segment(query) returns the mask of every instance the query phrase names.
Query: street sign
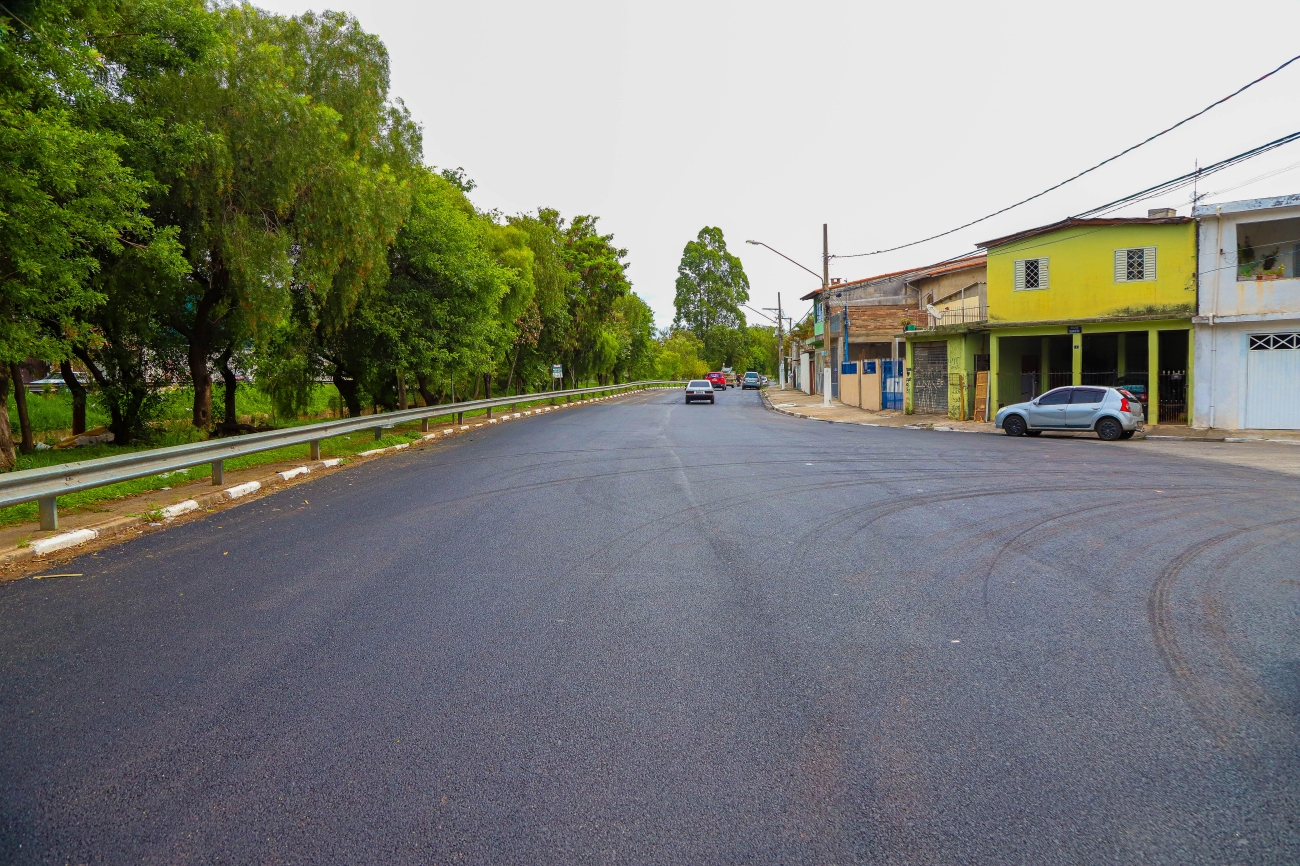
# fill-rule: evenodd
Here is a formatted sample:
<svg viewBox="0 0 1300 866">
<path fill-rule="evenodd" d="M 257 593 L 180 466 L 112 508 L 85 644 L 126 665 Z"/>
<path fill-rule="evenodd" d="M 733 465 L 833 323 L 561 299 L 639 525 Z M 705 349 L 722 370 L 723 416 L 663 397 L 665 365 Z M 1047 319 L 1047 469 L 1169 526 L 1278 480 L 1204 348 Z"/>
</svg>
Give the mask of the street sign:
<svg viewBox="0 0 1300 866">
<path fill-rule="evenodd" d="M 563 379 L 562 365 L 558 364 L 554 364 L 552 367 L 552 377 L 555 379 Z"/>
<path fill-rule="evenodd" d="M 1067 328 L 1067 334 L 1081 334 L 1082 330 L 1080 325 L 1068 325 Z"/>
</svg>

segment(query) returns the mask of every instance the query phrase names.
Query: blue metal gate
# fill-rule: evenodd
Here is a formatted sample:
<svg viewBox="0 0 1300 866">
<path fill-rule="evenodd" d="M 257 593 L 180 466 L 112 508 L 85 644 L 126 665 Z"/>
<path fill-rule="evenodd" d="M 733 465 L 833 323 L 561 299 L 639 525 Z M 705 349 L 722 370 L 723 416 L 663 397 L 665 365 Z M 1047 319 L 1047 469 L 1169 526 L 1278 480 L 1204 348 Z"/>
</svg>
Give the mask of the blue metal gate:
<svg viewBox="0 0 1300 866">
<path fill-rule="evenodd" d="M 904 406 L 903 397 L 903 374 L 904 360 L 882 360 L 882 409 L 902 410 Z"/>
</svg>

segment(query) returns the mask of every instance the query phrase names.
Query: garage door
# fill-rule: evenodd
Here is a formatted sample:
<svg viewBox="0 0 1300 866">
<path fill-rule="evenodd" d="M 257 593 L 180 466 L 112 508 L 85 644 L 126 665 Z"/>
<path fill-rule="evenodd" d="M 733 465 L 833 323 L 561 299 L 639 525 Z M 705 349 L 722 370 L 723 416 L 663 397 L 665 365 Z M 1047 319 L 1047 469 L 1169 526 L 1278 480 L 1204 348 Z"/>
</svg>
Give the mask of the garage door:
<svg viewBox="0 0 1300 866">
<path fill-rule="evenodd" d="M 919 342 L 914 345 L 914 368 L 913 407 L 915 412 L 946 414 L 948 410 L 948 371 L 947 344 L 944 340 L 934 342 Z"/>
<path fill-rule="evenodd" d="M 1300 429 L 1300 333 L 1249 334 L 1247 370 L 1246 405 L 1246 427 L 1254 429 Z"/>
</svg>

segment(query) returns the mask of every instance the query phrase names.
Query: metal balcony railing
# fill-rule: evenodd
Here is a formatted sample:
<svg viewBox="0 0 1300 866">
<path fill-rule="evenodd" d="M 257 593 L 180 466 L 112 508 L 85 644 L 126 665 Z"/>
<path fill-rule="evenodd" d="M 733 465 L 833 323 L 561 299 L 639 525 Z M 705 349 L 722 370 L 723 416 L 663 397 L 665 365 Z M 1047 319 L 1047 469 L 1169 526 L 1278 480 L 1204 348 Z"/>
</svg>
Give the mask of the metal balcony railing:
<svg viewBox="0 0 1300 866">
<path fill-rule="evenodd" d="M 987 322 L 987 304 L 968 303 L 947 305 L 930 306 L 925 309 L 907 311 L 907 324 L 909 330 L 931 330 L 939 327 Z"/>
</svg>

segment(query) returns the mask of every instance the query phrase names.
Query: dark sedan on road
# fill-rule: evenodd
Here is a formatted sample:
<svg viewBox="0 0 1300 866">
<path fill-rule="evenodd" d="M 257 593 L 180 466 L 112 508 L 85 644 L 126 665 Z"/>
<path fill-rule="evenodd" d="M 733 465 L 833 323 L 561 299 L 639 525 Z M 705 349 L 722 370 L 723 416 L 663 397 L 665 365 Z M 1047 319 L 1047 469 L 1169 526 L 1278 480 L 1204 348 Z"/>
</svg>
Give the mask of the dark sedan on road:
<svg viewBox="0 0 1300 866">
<path fill-rule="evenodd" d="M 1107 387 L 1064 387 L 1050 391 L 1031 401 L 1010 405 L 999 410 L 995 418 L 995 426 L 1011 436 L 1029 435 L 1035 436 L 1046 430 L 1069 431 L 1095 431 L 1100 438 L 1107 441 L 1130 438 L 1145 425 L 1142 404 L 1128 391 Z"/>
</svg>

